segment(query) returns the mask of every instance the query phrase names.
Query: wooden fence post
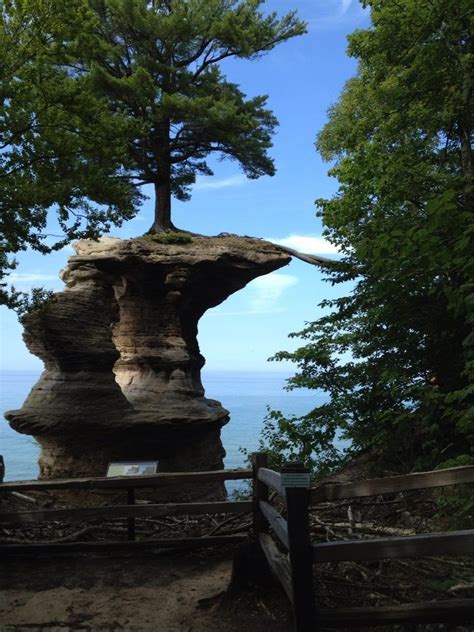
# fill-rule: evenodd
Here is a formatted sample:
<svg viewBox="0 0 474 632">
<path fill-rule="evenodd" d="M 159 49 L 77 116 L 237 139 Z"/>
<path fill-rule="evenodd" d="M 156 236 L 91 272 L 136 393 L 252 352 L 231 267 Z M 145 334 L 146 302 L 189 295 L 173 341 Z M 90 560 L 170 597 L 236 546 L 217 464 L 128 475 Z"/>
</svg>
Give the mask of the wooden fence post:
<svg viewBox="0 0 474 632">
<path fill-rule="evenodd" d="M 262 452 L 252 454 L 251 459 L 253 471 L 253 527 L 258 544 L 259 534 L 262 533 L 268 532 L 268 524 L 260 508 L 260 501 L 268 501 L 268 486 L 257 479 L 257 472 L 260 467 L 267 467 L 267 454 Z"/>
<path fill-rule="evenodd" d="M 289 547 L 289 554 L 292 580 L 295 627 L 296 632 L 317 632 L 315 604 L 313 581 L 313 556 L 309 528 L 309 469 L 300 464 L 293 463 L 281 469 L 282 483 L 286 492 L 287 516 Z"/>
<path fill-rule="evenodd" d="M 231 579 L 228 592 L 241 592 L 253 584 L 260 584 L 269 578 L 269 570 L 259 539 L 260 534 L 268 531 L 269 526 L 260 508 L 260 500 L 268 500 L 268 487 L 257 479 L 258 468 L 267 466 L 267 453 L 252 453 L 251 458 L 253 472 L 252 481 L 252 498 L 253 528 L 255 536 L 255 541 L 248 540 L 239 547 L 234 556 Z"/>
</svg>

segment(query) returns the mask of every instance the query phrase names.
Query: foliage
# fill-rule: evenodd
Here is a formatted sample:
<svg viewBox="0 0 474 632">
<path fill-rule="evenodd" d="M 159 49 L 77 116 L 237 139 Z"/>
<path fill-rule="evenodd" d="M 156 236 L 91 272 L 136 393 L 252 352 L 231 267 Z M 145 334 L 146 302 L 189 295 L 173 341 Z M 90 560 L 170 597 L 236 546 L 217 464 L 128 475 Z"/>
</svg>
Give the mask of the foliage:
<svg viewBox="0 0 474 632">
<path fill-rule="evenodd" d="M 472 83 L 474 14 L 469 0 L 452 3 L 447 0 L 370 0 L 372 26 L 349 36 L 349 53 L 359 61 L 357 75 L 347 83 L 337 103 L 329 110 L 329 120 L 316 141 L 322 156 L 333 163 L 329 173 L 340 181 L 339 191 L 332 199 L 317 199 L 318 212 L 326 226 L 326 237 L 342 251 L 342 261 L 326 272 L 330 283 L 354 282 L 351 295 L 321 303 L 326 314 L 295 335 L 305 344 L 295 351 L 277 353 L 274 359 L 295 361 L 299 372 L 289 380 L 289 388 L 307 387 L 327 392 L 330 400 L 297 422 L 308 438 L 313 432 L 321 450 L 330 452 L 338 427 L 351 446 L 341 456 L 370 448 L 382 468 L 405 472 L 415 467 L 434 467 L 452 457 L 474 452 L 474 337 L 473 178 L 472 137 L 473 122 Z M 287 427 L 279 420 L 280 442 L 292 441 L 293 424 Z"/>
<path fill-rule="evenodd" d="M 293 12 L 280 19 L 273 13 L 266 16 L 259 11 L 265 0 L 73 0 L 64 4 L 53 0 L 0 0 L 0 303 L 21 307 L 21 294 L 8 291 L 4 277 L 17 264 L 10 256 L 28 248 L 44 253 L 59 249 L 76 238 L 95 238 L 134 215 L 141 197 L 139 186 L 153 182 L 156 192 L 156 220 L 152 228 L 156 232 L 174 228 L 171 222 L 170 194 L 184 201 L 197 174 L 212 174 L 205 158 L 211 153 L 237 161 L 250 179 L 275 172 L 273 162 L 267 153 L 277 121 L 266 107 L 266 96 L 247 98 L 236 85 L 227 81 L 217 65 L 227 58 L 253 59 L 305 30 Z"/>
<path fill-rule="evenodd" d="M 155 243 L 166 244 L 186 244 L 192 242 L 192 237 L 190 234 L 178 231 L 168 231 L 160 233 L 148 233 L 142 237 Z"/>
<path fill-rule="evenodd" d="M 129 132 L 129 123 L 121 116 L 111 114 L 104 101 L 96 97 L 89 88 L 88 79 L 71 74 L 60 68 L 64 55 L 64 42 L 80 29 L 89 29 L 95 18 L 82 0 L 72 0 L 59 8 L 55 0 L 5 0 L 1 4 L 0 49 L 0 303 L 21 306 L 21 294 L 8 292 L 3 278 L 15 264 L 8 256 L 30 248 L 45 253 L 59 249 L 73 239 L 98 237 L 101 233 L 133 216 L 140 196 L 126 177 L 125 146 Z M 61 236 L 50 233 L 53 218 L 59 226 Z"/>
<path fill-rule="evenodd" d="M 450 529 L 471 529 L 474 521 L 474 484 L 467 484 L 462 486 L 458 486 L 453 490 L 438 496 L 437 501 L 438 508 L 437 517 L 443 523 L 443 528 Z"/>
<path fill-rule="evenodd" d="M 304 26 L 292 12 L 280 19 L 273 13 L 265 17 L 259 10 L 266 0 L 90 0 L 97 21 L 91 34 L 80 34 L 69 48 L 71 66 L 92 82 L 98 95 L 106 99 L 111 110 L 124 116 L 135 126 L 128 145 L 128 153 L 137 183 L 153 183 L 156 193 L 156 220 L 152 228 L 155 232 L 172 229 L 170 195 L 186 201 L 197 174 L 213 175 L 205 158 L 211 153 L 237 161 L 249 178 L 257 178 L 265 174 L 274 175 L 274 165 L 267 153 L 277 121 L 271 112 L 265 108 L 267 98 L 263 96 L 247 98 L 237 85 L 226 80 L 217 64 L 229 58 L 253 59 L 275 47 L 279 43 L 304 32 Z"/>
<path fill-rule="evenodd" d="M 471 528 L 474 521 L 474 485 L 473 483 L 444 488 L 435 496 L 438 506 L 438 516 L 444 528 L 459 529 L 464 529 Z M 447 460 L 439 465 L 439 469 L 463 466 L 470 466 L 474 465 L 474 456 L 466 454 L 462 454 L 456 458 Z"/>
<path fill-rule="evenodd" d="M 257 450 L 267 452 L 269 467 L 278 471 L 286 464 L 291 461 L 301 462 L 311 469 L 313 475 L 327 475 L 344 462 L 341 453 L 334 446 L 337 429 L 323 426 L 315 427 L 312 414 L 300 417 L 293 416 L 285 417 L 280 411 L 268 410 Z"/>
<path fill-rule="evenodd" d="M 27 320 L 30 315 L 40 315 L 51 302 L 55 300 L 53 292 L 42 288 L 33 288 L 29 294 L 25 293 L 18 294 L 13 287 L 12 292 L 15 298 L 16 304 L 16 309 L 20 321 L 26 328 L 27 324 Z"/>
</svg>

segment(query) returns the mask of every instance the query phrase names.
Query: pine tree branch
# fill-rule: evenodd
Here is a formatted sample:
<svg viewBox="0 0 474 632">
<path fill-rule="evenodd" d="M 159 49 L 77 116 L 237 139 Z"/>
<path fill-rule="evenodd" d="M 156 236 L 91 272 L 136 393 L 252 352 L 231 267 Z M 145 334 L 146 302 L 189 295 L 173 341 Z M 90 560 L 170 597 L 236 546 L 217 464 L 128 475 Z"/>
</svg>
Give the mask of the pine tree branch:
<svg viewBox="0 0 474 632">
<path fill-rule="evenodd" d="M 336 260 L 324 257 L 302 253 L 298 251 L 291 248 L 270 242 L 276 247 L 289 254 L 292 256 L 312 265 L 320 266 L 331 265 L 338 263 Z"/>
</svg>

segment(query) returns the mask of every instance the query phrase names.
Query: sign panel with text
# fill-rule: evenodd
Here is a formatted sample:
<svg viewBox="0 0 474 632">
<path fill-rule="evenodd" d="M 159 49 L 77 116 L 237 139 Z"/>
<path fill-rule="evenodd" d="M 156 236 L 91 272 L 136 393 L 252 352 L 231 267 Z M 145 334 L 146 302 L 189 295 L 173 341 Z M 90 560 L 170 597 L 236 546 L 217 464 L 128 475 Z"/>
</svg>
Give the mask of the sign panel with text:
<svg viewBox="0 0 474 632">
<path fill-rule="evenodd" d="M 124 462 L 112 462 L 108 464 L 107 477 L 128 476 L 139 476 L 152 475 L 157 473 L 158 465 L 158 461 L 128 461 Z"/>
</svg>

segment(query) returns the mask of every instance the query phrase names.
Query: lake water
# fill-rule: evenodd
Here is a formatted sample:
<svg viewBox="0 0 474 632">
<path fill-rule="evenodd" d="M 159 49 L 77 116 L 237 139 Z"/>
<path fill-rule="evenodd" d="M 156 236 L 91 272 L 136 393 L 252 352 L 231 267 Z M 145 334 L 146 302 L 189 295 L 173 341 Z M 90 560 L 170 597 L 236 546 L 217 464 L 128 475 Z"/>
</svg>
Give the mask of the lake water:
<svg viewBox="0 0 474 632">
<path fill-rule="evenodd" d="M 223 428 L 222 438 L 227 454 L 225 461 L 226 469 L 245 466 L 245 458 L 240 451 L 241 446 L 251 451 L 257 448 L 260 433 L 267 406 L 289 414 L 304 414 L 325 399 L 324 395 L 303 389 L 290 392 L 283 391 L 287 375 L 269 372 L 227 372 L 203 371 L 203 380 L 207 397 L 219 400 L 230 412 L 231 421 Z M 39 372 L 0 372 L 0 452 L 4 458 L 6 466 L 5 480 L 20 480 L 36 478 L 38 474 L 37 462 L 39 450 L 33 438 L 13 431 L 2 417 L 5 411 L 21 407 L 29 391 L 39 377 Z M 235 489 L 235 485 L 229 485 L 229 489 Z"/>
</svg>

